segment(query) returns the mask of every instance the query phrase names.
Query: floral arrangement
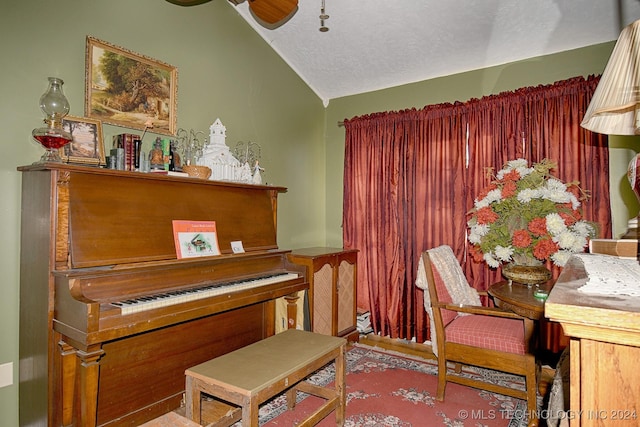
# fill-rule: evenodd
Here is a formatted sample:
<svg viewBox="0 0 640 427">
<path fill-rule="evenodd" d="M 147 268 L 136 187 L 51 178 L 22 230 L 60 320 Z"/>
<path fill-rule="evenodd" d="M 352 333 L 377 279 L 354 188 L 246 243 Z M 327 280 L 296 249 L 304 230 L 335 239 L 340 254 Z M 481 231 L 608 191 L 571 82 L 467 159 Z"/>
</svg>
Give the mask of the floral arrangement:
<svg viewBox="0 0 640 427">
<path fill-rule="evenodd" d="M 577 182 L 566 184 L 551 176 L 550 172 L 557 164 L 547 159 L 528 167 L 528 162 L 524 159 L 511 160 L 496 174 L 495 178 L 485 190 L 476 198 L 469 222 L 470 231 L 468 239 L 473 245 L 475 259 L 485 261 L 491 267 L 496 268 L 502 263 L 512 263 L 522 265 L 539 265 L 550 259 L 555 265 L 564 266 L 571 254 L 582 252 L 588 243 L 588 239 L 596 236 L 596 227 L 591 223 L 583 220 L 579 208 L 586 195 L 580 188 Z"/>
</svg>

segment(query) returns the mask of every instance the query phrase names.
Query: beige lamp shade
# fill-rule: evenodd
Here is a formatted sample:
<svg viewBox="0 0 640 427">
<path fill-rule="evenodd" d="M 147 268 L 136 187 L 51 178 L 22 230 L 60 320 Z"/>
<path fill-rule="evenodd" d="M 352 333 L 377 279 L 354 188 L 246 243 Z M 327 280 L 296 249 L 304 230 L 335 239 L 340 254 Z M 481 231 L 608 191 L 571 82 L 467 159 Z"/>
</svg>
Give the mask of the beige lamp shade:
<svg viewBox="0 0 640 427">
<path fill-rule="evenodd" d="M 591 131 L 611 135 L 635 135 L 640 134 L 640 34 L 640 19 L 624 28 L 620 35 L 583 119 L 581 126 Z"/>
</svg>

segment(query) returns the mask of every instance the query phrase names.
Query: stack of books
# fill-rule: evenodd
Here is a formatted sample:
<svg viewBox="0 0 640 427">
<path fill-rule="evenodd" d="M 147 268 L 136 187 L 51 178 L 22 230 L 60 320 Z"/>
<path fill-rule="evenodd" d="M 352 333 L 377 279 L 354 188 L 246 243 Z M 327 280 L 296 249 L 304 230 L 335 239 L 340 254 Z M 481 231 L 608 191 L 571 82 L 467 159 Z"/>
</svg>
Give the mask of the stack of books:
<svg viewBox="0 0 640 427">
<path fill-rule="evenodd" d="M 373 330 L 370 320 L 370 312 L 359 312 L 357 315 L 357 329 L 360 335 L 365 335 L 370 333 L 374 331 Z"/>
</svg>

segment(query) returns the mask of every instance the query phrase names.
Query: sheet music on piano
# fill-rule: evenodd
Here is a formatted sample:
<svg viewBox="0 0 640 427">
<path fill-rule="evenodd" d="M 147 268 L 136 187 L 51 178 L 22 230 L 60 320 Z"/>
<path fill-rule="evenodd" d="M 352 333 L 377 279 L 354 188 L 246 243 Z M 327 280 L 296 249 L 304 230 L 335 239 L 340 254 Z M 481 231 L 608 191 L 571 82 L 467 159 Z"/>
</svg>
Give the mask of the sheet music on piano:
<svg viewBox="0 0 640 427">
<path fill-rule="evenodd" d="M 220 255 L 220 250 L 217 237 L 216 222 L 210 221 L 172 220 L 173 233 L 175 244 L 177 257 L 178 259 L 194 257 L 211 256 Z"/>
</svg>

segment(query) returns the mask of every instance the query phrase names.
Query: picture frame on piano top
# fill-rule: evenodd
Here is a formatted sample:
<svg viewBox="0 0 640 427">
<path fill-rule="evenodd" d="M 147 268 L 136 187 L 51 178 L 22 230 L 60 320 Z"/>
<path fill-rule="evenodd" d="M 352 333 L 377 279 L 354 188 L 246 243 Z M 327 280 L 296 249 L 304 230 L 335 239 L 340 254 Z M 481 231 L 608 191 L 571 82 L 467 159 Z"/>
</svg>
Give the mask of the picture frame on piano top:
<svg viewBox="0 0 640 427">
<path fill-rule="evenodd" d="M 71 134 L 73 138 L 70 143 L 59 149 L 59 154 L 64 162 L 72 164 L 79 164 L 100 166 L 106 164 L 103 136 L 101 121 L 84 117 L 77 117 L 68 115 L 63 120 L 62 128 Z"/>
</svg>

